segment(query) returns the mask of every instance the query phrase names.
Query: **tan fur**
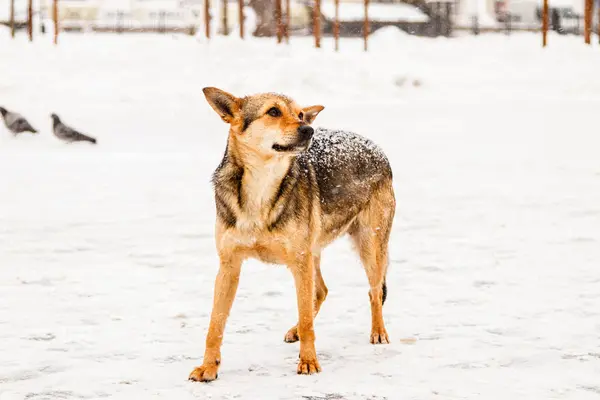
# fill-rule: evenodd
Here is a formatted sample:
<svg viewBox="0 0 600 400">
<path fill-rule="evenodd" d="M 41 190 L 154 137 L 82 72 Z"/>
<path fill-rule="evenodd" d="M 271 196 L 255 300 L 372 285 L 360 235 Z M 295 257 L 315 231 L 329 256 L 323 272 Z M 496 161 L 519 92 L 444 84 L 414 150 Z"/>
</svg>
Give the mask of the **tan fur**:
<svg viewBox="0 0 600 400">
<path fill-rule="evenodd" d="M 227 154 L 243 167 L 239 198 L 228 192 L 222 195 L 222 201 L 235 217 L 235 226 L 229 225 L 221 218 L 216 221 L 216 243 L 221 265 L 215 282 L 214 299 L 203 364 L 191 373 L 190 380 L 209 381 L 215 379 L 221 359 L 220 350 L 226 322 L 236 293 L 243 259 L 252 258 L 288 266 L 294 278 L 298 305 L 298 324 L 289 330 L 284 339 L 289 342 L 300 340 L 300 360 L 297 367 L 298 374 L 310 374 L 321 371 L 315 352 L 313 321 L 327 295 L 327 290 L 320 271 L 320 256 L 322 248 L 344 233 L 349 233 L 353 239 L 366 270 L 371 289 L 369 293 L 372 312 L 371 343 L 388 343 L 388 338 L 381 313 L 382 299 L 382 286 L 387 266 L 387 244 L 393 212 L 389 214 L 390 204 L 395 205 L 390 180 L 379 189 L 379 195 L 368 207 L 334 232 L 323 228 L 333 224 L 332 216 L 322 216 L 318 194 L 301 182 L 296 189 L 300 194 L 295 207 L 312 211 L 304 218 L 292 218 L 280 229 L 269 229 L 279 218 L 281 208 L 277 202 L 272 203 L 280 184 L 288 172 L 295 151 L 281 153 L 273 150 L 273 143 L 289 144 L 297 140 L 299 127 L 312 122 L 323 107 L 317 106 L 302 108 L 290 99 L 280 95 L 263 94 L 240 99 L 214 88 L 206 88 L 204 92 L 209 103 L 230 127 Z M 281 110 L 282 116 L 272 117 L 267 114 L 273 106 Z M 222 174 L 234 173 L 234 166 L 227 164 L 221 169 Z M 248 126 L 249 113 L 256 116 Z M 377 230 L 378 225 L 387 228 Z"/>
</svg>

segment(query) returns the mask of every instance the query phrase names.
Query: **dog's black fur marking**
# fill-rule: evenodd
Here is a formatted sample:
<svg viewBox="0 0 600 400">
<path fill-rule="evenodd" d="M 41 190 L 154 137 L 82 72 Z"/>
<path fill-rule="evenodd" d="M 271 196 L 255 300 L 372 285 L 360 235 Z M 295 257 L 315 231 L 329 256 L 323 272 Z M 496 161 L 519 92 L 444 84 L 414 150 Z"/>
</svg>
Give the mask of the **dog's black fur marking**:
<svg viewBox="0 0 600 400">
<path fill-rule="evenodd" d="M 246 116 L 244 119 L 242 128 L 242 132 L 246 131 L 246 130 L 249 126 L 254 120 L 255 119 L 250 116 Z"/>
<path fill-rule="evenodd" d="M 287 221 L 292 217 L 301 217 L 303 209 L 302 206 L 302 201 L 296 196 L 293 195 L 297 190 L 299 185 L 305 184 L 305 180 L 304 174 L 301 174 L 302 168 L 295 158 L 291 164 L 287 174 L 284 178 L 274 199 L 271 205 L 271 211 L 277 207 L 282 207 L 275 219 L 268 227 L 269 231 L 273 231 L 284 226 Z"/>
<path fill-rule="evenodd" d="M 227 145 L 223 158 L 218 167 L 213 174 L 211 179 L 214 187 L 217 212 L 217 216 L 224 224 L 228 228 L 236 227 L 237 219 L 235 213 L 225 199 L 227 194 L 234 193 L 241 208 L 242 201 L 241 182 L 243 174 L 243 169 L 230 160 L 229 154 Z M 225 174 L 220 173 L 225 170 L 229 171 Z"/>
<path fill-rule="evenodd" d="M 385 304 L 385 303 L 387 296 L 387 285 L 385 281 L 385 279 L 382 285 L 382 305 Z"/>
<path fill-rule="evenodd" d="M 226 201 L 225 201 L 218 192 L 215 195 L 217 214 L 218 218 L 224 223 L 227 228 L 231 228 L 236 226 L 237 220 L 234 212 L 230 208 Z"/>
<path fill-rule="evenodd" d="M 276 218 L 268 227 L 269 231 L 274 231 L 278 229 L 283 227 L 297 212 L 296 204 L 297 200 L 293 197 L 287 201 L 284 206 L 283 210 L 278 214 Z"/>
<path fill-rule="evenodd" d="M 235 183 L 237 194 L 237 198 L 238 204 L 240 208 L 243 207 L 244 201 L 242 187 L 242 179 L 244 174 L 244 170 L 241 168 L 236 171 L 236 172 L 231 178 L 232 182 Z"/>
<path fill-rule="evenodd" d="M 297 179 L 298 172 L 296 167 L 296 163 L 293 161 L 290 165 L 287 172 L 280 185 L 271 203 L 271 210 L 277 205 L 277 203 L 285 193 L 289 192 L 291 187 L 295 186 Z"/>
</svg>

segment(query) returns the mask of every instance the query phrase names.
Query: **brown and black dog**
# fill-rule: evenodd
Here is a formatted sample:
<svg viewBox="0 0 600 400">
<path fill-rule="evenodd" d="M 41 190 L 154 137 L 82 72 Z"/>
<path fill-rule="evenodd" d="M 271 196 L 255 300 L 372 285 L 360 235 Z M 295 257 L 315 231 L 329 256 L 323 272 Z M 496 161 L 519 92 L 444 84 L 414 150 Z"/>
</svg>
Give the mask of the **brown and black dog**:
<svg viewBox="0 0 600 400">
<path fill-rule="evenodd" d="M 310 125 L 324 106 L 300 108 L 292 99 L 282 95 L 269 93 L 238 98 L 217 88 L 204 88 L 204 93 L 210 105 L 230 127 L 226 151 L 222 161 L 213 175 L 217 215 L 216 228 L 216 242 L 220 266 L 215 285 L 213 307 L 202 366 L 195 368 L 189 378 L 195 381 L 211 381 L 216 379 L 221 359 L 220 349 L 226 322 L 237 290 L 242 262 L 251 257 L 267 262 L 287 265 L 295 280 L 299 317 L 297 325 L 291 328 L 284 337 L 286 342 L 300 341 L 300 359 L 296 370 L 300 374 L 312 374 L 321 370 L 315 353 L 313 321 L 327 295 L 327 290 L 320 271 L 320 255 L 323 248 L 343 234 L 348 233 L 356 247 L 366 271 L 370 287 L 369 295 L 372 315 L 370 343 L 389 343 L 382 315 L 382 307 L 387 294 L 385 279 L 388 265 L 388 243 L 395 211 L 395 202 L 390 164 L 380 148 L 364 137 L 347 132 L 313 129 Z"/>
</svg>

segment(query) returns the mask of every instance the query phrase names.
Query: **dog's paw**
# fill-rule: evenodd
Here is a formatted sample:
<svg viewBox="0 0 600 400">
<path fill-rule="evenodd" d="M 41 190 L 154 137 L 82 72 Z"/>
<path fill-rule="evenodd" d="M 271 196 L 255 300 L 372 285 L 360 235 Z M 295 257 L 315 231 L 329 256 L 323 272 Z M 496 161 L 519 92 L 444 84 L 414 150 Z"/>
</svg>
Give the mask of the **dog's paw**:
<svg viewBox="0 0 600 400">
<path fill-rule="evenodd" d="M 385 328 L 381 328 L 381 330 L 377 331 L 372 331 L 370 338 L 370 343 L 373 344 L 389 344 L 389 338 Z"/>
<path fill-rule="evenodd" d="M 321 368 L 316 358 L 315 359 L 305 360 L 300 359 L 302 360 L 298 363 L 297 372 L 299 374 L 307 375 L 321 372 Z"/>
<path fill-rule="evenodd" d="M 218 367 L 215 365 L 202 365 L 202 366 L 195 368 L 189 376 L 189 380 L 197 382 L 209 382 L 217 379 L 218 375 L 217 370 L 218 372 Z"/>
<path fill-rule="evenodd" d="M 296 325 L 294 327 L 289 330 L 286 334 L 284 338 L 284 341 L 288 343 L 293 343 L 298 341 L 300 339 L 299 338 Z"/>
</svg>

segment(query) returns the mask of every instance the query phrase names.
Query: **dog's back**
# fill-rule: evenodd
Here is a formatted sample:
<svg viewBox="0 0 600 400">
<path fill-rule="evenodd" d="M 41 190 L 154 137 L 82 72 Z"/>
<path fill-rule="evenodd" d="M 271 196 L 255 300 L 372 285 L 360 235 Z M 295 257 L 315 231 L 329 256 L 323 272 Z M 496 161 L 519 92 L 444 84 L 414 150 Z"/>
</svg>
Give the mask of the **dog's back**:
<svg viewBox="0 0 600 400">
<path fill-rule="evenodd" d="M 339 234 L 339 230 L 343 230 L 348 227 L 357 214 L 366 207 L 376 191 L 383 189 L 391 191 L 392 172 L 388 159 L 380 148 L 367 138 L 347 131 L 331 130 L 319 128 L 315 131 L 312 144 L 306 153 L 301 154 L 298 161 L 303 165 L 309 165 L 313 167 L 319 191 L 320 204 L 323 217 L 323 231 L 327 236 Z"/>
</svg>

